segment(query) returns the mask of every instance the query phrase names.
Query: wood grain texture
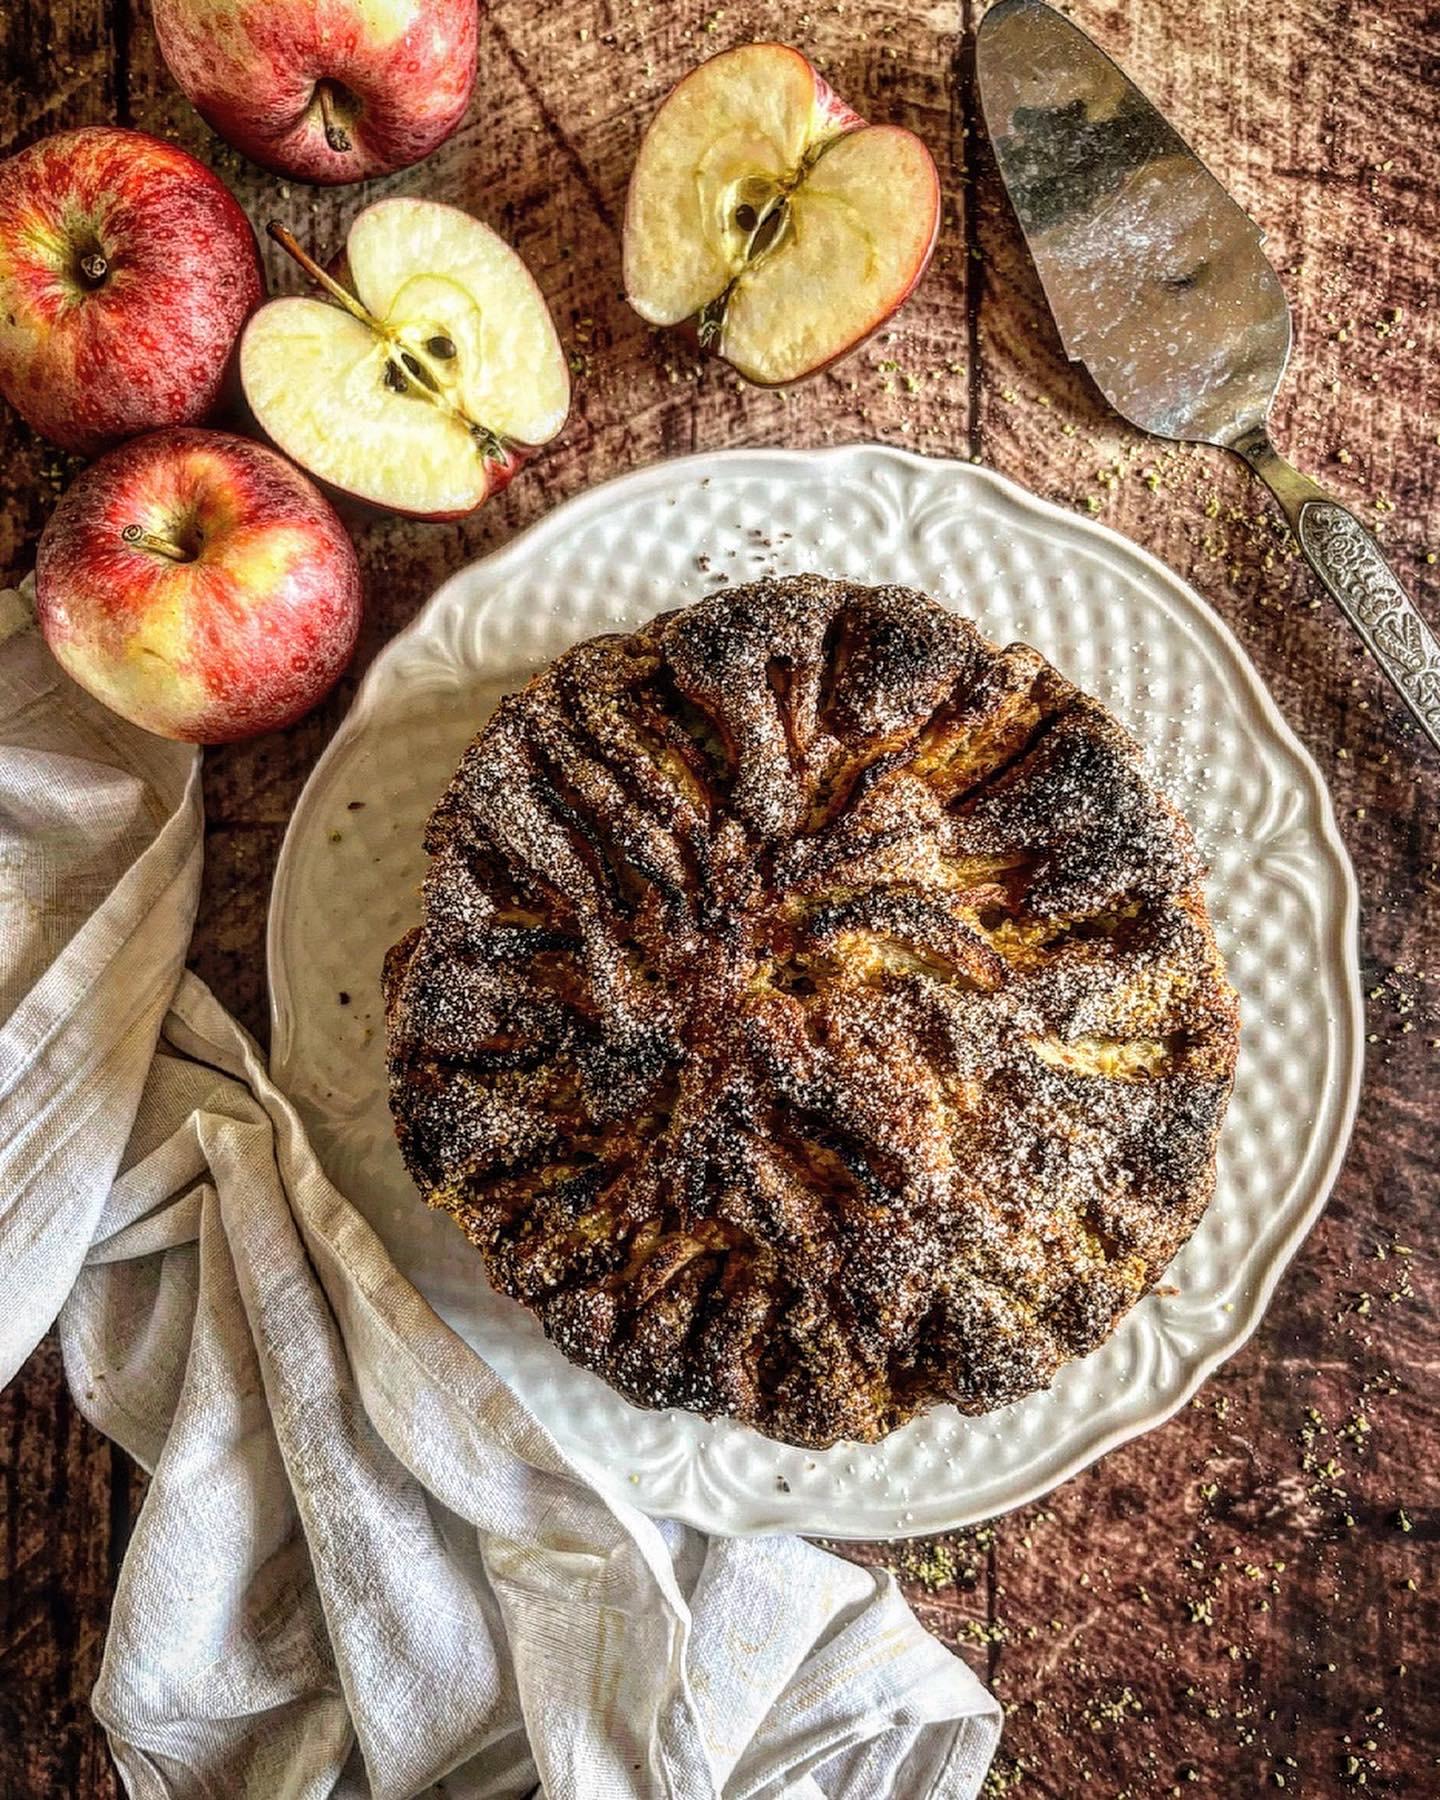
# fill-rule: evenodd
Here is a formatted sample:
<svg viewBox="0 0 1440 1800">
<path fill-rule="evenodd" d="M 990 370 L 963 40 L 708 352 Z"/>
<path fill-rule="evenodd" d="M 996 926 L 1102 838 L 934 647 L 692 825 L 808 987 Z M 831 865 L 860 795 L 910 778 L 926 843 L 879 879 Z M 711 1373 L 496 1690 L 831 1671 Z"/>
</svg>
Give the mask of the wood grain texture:
<svg viewBox="0 0 1440 1800">
<path fill-rule="evenodd" d="M 1010 1712 L 992 1792 L 1042 1796 L 1431 1794 L 1440 1791 L 1440 1640 L 1436 1228 L 1440 1055 L 1440 773 L 1370 663 L 1296 561 L 1270 505 L 1242 469 L 1216 453 L 1165 447 L 1122 428 L 1063 357 L 983 144 L 963 45 L 982 0 L 835 0 L 807 6 L 588 0 L 562 8 L 493 0 L 482 24 L 477 100 L 463 132 L 419 170 L 338 194 L 283 186 L 218 144 L 168 82 L 140 6 L 12 0 L 0 12 L 0 150 L 65 124 L 117 118 L 176 137 L 222 173 L 258 223 L 277 216 L 327 255 L 358 208 L 383 192 L 428 192 L 477 210 L 512 238 L 545 289 L 577 369 L 575 410 L 564 438 L 477 520 L 434 528 L 351 514 L 367 580 L 368 613 L 357 672 L 447 574 L 593 481 L 666 455 L 746 444 L 882 441 L 983 461 L 1128 533 L 1184 574 L 1233 626 L 1327 775 L 1362 885 L 1370 1061 L 1352 1150 L 1328 1211 L 1284 1281 L 1258 1335 L 1176 1419 L 1020 1514 L 953 1539 L 847 1551 L 896 1569 L 928 1625 L 992 1680 Z M 1440 36 L 1430 0 L 1193 0 L 1183 9 L 1086 0 L 1072 10 L 1156 98 L 1263 226 L 1296 310 L 1297 349 L 1275 420 L 1281 446 L 1374 522 L 1421 605 L 1440 619 L 1440 323 L 1435 306 L 1440 216 Z M 666 87 L 705 52 L 761 35 L 798 42 L 862 112 L 914 125 L 937 155 L 947 198 L 933 270 L 889 333 L 791 395 L 756 392 L 637 321 L 621 298 L 618 223 L 638 134 Z M 73 1412 L 48 1346 L 0 1401 L 6 1528 L 0 1539 L 0 1797 L 115 1794 L 100 1736 L 86 1712 L 114 1569 L 140 1483 Z M 354 690 L 352 682 L 294 731 L 207 759 L 208 863 L 195 966 L 253 1029 L 264 1032 L 263 920 L 270 875 L 295 795 Z M 7 418 L 0 426 L 0 565 L 19 575 L 68 465 Z"/>
</svg>

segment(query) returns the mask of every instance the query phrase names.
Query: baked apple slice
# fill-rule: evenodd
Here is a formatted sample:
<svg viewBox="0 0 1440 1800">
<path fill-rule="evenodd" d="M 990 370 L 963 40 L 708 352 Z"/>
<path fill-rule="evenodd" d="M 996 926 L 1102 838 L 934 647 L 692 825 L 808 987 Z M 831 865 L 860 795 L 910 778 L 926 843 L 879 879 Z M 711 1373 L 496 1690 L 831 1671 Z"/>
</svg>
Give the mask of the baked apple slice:
<svg viewBox="0 0 1440 1800">
<path fill-rule="evenodd" d="M 263 431 L 293 460 L 329 485 L 379 507 L 427 519 L 464 517 L 504 486 L 533 451 L 559 433 L 568 412 L 570 388 L 567 362 L 544 298 L 519 256 L 482 222 L 449 205 L 407 198 L 379 200 L 357 216 L 342 261 L 334 274 L 319 266 L 283 227 L 269 230 L 328 296 L 278 298 L 255 313 L 241 340 L 240 371 L 246 397 Z"/>
<path fill-rule="evenodd" d="M 818 371 L 856 347 L 895 312 L 922 276 L 934 248 L 940 216 L 940 186 L 933 159 L 920 137 L 901 127 L 868 124 L 831 90 L 803 55 L 784 44 L 756 43 L 721 53 L 691 72 L 670 93 L 646 132 L 629 187 L 624 232 L 624 280 L 629 303 L 651 324 L 672 325 L 694 320 L 701 340 L 755 384 L 781 386 Z"/>
</svg>

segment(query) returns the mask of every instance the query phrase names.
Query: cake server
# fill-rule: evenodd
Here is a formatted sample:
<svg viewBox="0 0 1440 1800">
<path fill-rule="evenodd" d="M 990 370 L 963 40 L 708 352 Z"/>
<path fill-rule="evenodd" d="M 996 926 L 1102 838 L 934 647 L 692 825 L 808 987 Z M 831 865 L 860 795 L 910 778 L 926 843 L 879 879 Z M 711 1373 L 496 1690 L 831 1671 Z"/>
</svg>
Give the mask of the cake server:
<svg viewBox="0 0 1440 1800">
<path fill-rule="evenodd" d="M 1042 0 L 999 0 L 984 17 L 977 34 L 976 69 L 982 108 L 1000 170 L 1069 357 L 1085 366 L 1110 404 L 1134 426 L 1166 438 L 1218 445 L 1242 457 L 1275 495 L 1309 564 L 1372 653 L 1433 744 L 1440 748 L 1440 647 L 1361 520 L 1280 456 L 1269 437 L 1268 415 L 1292 345 L 1290 311 L 1278 277 L 1262 251 L 1263 235 L 1162 115 L 1085 33 Z"/>
</svg>

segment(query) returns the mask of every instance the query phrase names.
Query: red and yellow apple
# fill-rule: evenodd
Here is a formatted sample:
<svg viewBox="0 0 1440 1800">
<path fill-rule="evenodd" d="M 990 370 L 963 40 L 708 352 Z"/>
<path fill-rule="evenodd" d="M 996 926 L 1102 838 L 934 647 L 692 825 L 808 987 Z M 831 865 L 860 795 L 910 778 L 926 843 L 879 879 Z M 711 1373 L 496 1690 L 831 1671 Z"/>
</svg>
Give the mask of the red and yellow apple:
<svg viewBox="0 0 1440 1800">
<path fill-rule="evenodd" d="M 889 318 L 918 283 L 932 255 L 940 219 L 940 185 L 932 157 L 921 139 L 906 128 L 868 124 L 832 91 L 803 55 L 780 43 L 755 43 L 721 53 L 692 71 L 669 94 L 645 134 L 629 187 L 623 237 L 625 291 L 633 308 L 652 325 L 696 324 L 701 340 L 756 385 L 780 386 L 816 372 L 854 348 Z"/>
<path fill-rule="evenodd" d="M 157 427 L 203 421 L 222 397 L 239 328 L 264 294 L 257 242 L 245 214 L 221 182 L 185 151 L 143 133 L 97 126 L 51 135 L 0 164 L 0 391 L 28 424 L 65 449 L 90 455 L 115 440 Z"/>
<path fill-rule="evenodd" d="M 427 519 L 457 518 L 472 512 L 507 483 L 535 448 L 557 435 L 567 416 L 570 393 L 568 364 L 543 296 L 520 257 L 491 229 L 454 206 L 396 197 L 377 202 L 355 218 L 336 277 L 319 266 L 281 226 L 269 228 L 328 297 L 279 297 L 255 313 L 241 340 L 240 369 L 245 395 L 260 426 L 283 452 L 325 483 L 378 507 Z"/>
<path fill-rule="evenodd" d="M 361 614 L 361 581 L 355 552 L 333 508 L 304 476 L 266 446 L 222 432 L 180 428 L 147 434 L 117 448 L 85 470 L 63 496 L 41 536 L 36 565 L 36 606 L 41 630 L 59 662 L 76 681 L 121 716 L 163 737 L 206 743 L 231 741 L 287 725 L 314 706 L 334 684 L 351 657 Z"/>
<path fill-rule="evenodd" d="M 313 184 L 353 182 L 396 170 L 427 156 L 453 132 L 465 114 L 477 72 L 477 0 L 154 0 L 153 17 L 162 54 L 181 90 L 215 131 L 256 163 Z"/>
</svg>

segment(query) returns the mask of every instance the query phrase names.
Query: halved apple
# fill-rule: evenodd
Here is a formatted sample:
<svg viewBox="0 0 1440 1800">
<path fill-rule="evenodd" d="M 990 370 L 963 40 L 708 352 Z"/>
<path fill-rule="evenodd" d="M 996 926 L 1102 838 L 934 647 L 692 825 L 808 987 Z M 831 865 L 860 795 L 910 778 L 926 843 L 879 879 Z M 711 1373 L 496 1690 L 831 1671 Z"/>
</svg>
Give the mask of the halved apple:
<svg viewBox="0 0 1440 1800">
<path fill-rule="evenodd" d="M 629 187 L 624 232 L 624 275 L 627 298 L 643 319 L 661 326 L 695 320 L 701 341 L 759 386 L 783 385 L 819 370 L 854 348 L 892 315 L 920 279 L 932 255 L 940 218 L 940 186 L 933 159 L 923 142 L 906 128 L 869 125 L 831 90 L 803 55 L 786 45 L 759 42 L 721 53 L 691 72 L 670 93 L 646 132 Z"/>
<path fill-rule="evenodd" d="M 320 480 L 377 506 L 431 520 L 465 516 L 504 486 L 530 453 L 560 432 L 569 408 L 568 365 L 544 298 L 519 256 L 482 222 L 449 205 L 406 198 L 379 200 L 355 218 L 337 278 L 319 266 L 279 225 L 269 230 L 330 297 L 276 299 L 254 314 L 241 340 L 239 372 L 256 420 L 280 449 Z"/>
</svg>

